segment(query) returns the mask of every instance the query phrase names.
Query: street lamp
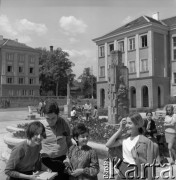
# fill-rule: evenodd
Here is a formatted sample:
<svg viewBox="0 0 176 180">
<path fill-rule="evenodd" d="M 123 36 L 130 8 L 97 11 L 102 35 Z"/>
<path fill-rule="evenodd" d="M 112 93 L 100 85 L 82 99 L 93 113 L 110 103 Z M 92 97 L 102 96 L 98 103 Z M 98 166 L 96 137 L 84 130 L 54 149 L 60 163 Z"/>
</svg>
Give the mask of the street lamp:
<svg viewBox="0 0 176 180">
<path fill-rule="evenodd" d="M 67 84 L 67 103 L 68 104 L 64 105 L 64 114 L 68 116 L 66 117 L 70 117 L 71 105 L 72 107 L 70 99 L 70 75 L 72 71 L 71 69 L 66 69 L 66 74 L 68 79 Z"/>
<path fill-rule="evenodd" d="M 68 78 L 67 85 L 67 105 L 71 104 L 70 103 L 70 77 L 69 77 L 71 73 L 71 69 L 67 69 L 66 72 Z"/>
</svg>

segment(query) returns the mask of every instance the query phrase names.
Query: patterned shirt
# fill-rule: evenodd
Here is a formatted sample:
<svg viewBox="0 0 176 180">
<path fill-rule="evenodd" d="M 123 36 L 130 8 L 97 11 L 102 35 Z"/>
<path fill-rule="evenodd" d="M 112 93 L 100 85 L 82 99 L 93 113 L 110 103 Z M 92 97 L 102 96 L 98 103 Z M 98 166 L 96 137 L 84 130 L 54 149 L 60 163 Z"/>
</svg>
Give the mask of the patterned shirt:
<svg viewBox="0 0 176 180">
<path fill-rule="evenodd" d="M 76 179 L 83 179 L 85 178 L 87 180 L 97 180 L 97 175 L 99 172 L 99 164 L 98 157 L 96 151 L 92 149 L 92 148 L 88 146 L 84 146 L 81 148 L 76 145 L 72 145 L 69 150 L 68 155 L 68 157 L 70 161 L 71 167 L 72 165 L 73 170 L 75 170 L 79 168 L 84 169 L 83 174 L 77 177 Z M 75 179 L 74 177 L 73 179 Z"/>
</svg>

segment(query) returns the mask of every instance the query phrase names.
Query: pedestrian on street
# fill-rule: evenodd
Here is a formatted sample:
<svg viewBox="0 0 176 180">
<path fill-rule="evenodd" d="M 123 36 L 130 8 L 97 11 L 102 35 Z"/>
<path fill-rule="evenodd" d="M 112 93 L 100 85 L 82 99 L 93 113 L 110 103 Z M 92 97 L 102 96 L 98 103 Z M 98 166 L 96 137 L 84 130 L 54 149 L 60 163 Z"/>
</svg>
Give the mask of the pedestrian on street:
<svg viewBox="0 0 176 180">
<path fill-rule="evenodd" d="M 58 176 L 55 177 L 54 180 L 68 180 L 68 176 L 69 175 L 64 172 L 65 168 L 65 166 L 63 162 L 66 158 L 66 154 L 67 154 L 69 148 L 72 144 L 70 133 L 70 128 L 66 120 L 59 116 L 59 108 L 57 103 L 54 99 L 51 99 L 47 100 L 45 105 L 44 108 L 44 115 L 48 124 L 46 127 L 46 138 L 42 143 L 42 149 L 41 154 L 42 158 L 42 162 L 54 172 L 58 172 Z"/>
<path fill-rule="evenodd" d="M 89 120 L 89 118 L 91 114 L 92 105 L 91 104 L 89 100 L 87 100 L 84 106 L 85 116 L 86 116 L 86 120 Z"/>
<path fill-rule="evenodd" d="M 170 158 L 170 164 L 175 164 L 176 156 L 176 155 L 175 151 L 173 147 L 176 137 L 176 114 L 175 116 L 173 109 L 174 111 L 173 105 L 168 105 L 166 108 L 166 114 L 164 123 L 165 129 L 165 134 L 166 142 L 168 143 L 168 147 Z"/>
<path fill-rule="evenodd" d="M 36 171 L 50 171 L 46 166 L 41 163 L 40 153 L 42 140 L 46 138 L 46 135 L 44 126 L 41 122 L 37 121 L 36 121 L 29 124 L 26 131 L 27 139 L 28 140 L 25 140 L 21 143 L 17 145 L 13 148 L 5 169 L 5 173 L 8 177 L 9 180 L 24 180 L 28 179 L 33 180 L 37 180 L 37 175 L 33 174 Z"/>
</svg>

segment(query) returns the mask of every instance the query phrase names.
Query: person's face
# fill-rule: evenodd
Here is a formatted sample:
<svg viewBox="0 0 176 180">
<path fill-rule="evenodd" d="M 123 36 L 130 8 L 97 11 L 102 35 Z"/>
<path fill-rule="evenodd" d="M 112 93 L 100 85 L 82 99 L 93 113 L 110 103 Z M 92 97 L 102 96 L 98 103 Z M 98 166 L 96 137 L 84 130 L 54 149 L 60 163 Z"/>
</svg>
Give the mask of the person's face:
<svg viewBox="0 0 176 180">
<path fill-rule="evenodd" d="M 127 118 L 126 126 L 127 130 L 127 133 L 132 135 L 138 133 L 138 130 L 139 126 L 134 124 L 128 116 Z"/>
<path fill-rule="evenodd" d="M 173 114 L 172 113 L 172 108 L 170 107 L 169 106 L 166 110 L 169 115 Z"/>
<path fill-rule="evenodd" d="M 77 139 L 79 146 L 83 146 L 87 145 L 89 138 L 89 134 L 87 131 L 86 133 L 79 135 Z"/>
<path fill-rule="evenodd" d="M 50 127 L 51 126 L 52 127 L 53 125 L 54 127 L 57 121 L 57 116 L 58 118 L 57 114 L 53 113 L 49 113 L 51 114 L 45 114 L 45 117 Z"/>
<path fill-rule="evenodd" d="M 44 139 L 42 135 L 42 131 L 44 129 L 41 127 L 39 128 L 38 128 L 35 134 L 31 139 L 32 144 L 35 145 L 40 145 L 43 139 Z"/>
<path fill-rule="evenodd" d="M 150 113 L 147 114 L 147 119 L 150 120 L 152 119 L 152 114 Z"/>
</svg>

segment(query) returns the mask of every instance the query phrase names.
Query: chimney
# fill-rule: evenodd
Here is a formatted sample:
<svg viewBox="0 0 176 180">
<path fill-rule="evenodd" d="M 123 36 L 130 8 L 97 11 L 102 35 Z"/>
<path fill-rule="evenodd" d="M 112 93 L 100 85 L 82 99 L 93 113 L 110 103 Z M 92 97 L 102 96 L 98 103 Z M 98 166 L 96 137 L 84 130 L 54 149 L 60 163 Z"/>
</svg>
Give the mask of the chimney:
<svg viewBox="0 0 176 180">
<path fill-rule="evenodd" d="M 157 12 L 153 14 L 152 17 L 154 19 L 158 21 L 159 21 L 159 12 Z"/>
<path fill-rule="evenodd" d="M 50 52 L 53 52 L 53 46 L 50 46 Z"/>
<path fill-rule="evenodd" d="M 3 40 L 3 35 L 0 35 L 0 40 Z"/>
</svg>

